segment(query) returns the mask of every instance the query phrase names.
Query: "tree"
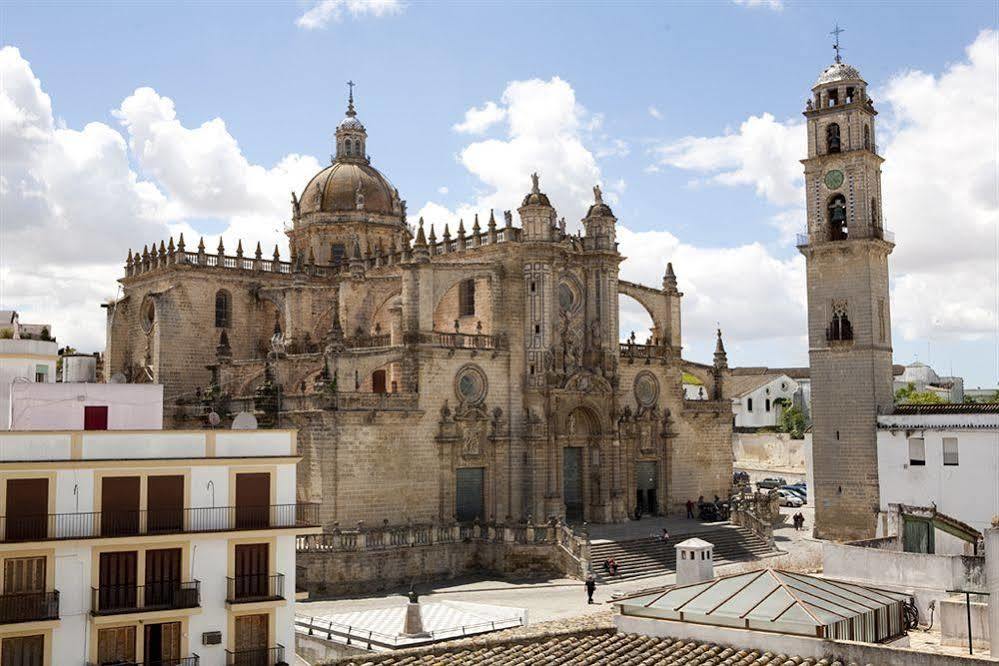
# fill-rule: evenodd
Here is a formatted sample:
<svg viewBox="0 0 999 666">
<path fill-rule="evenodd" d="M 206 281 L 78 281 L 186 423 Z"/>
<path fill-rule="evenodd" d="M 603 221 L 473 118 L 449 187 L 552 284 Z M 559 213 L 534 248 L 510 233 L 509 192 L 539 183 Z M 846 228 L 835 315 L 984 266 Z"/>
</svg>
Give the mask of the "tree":
<svg viewBox="0 0 999 666">
<path fill-rule="evenodd" d="M 904 387 L 897 390 L 895 394 L 895 402 L 899 404 L 937 404 L 946 403 L 947 401 L 937 394 L 931 391 L 917 391 L 914 383 L 910 382 Z"/>
<path fill-rule="evenodd" d="M 779 398 L 773 402 L 781 407 L 780 417 L 778 426 L 780 431 L 790 434 L 792 439 L 803 439 L 804 433 L 807 426 L 807 422 L 803 413 L 800 409 L 785 398 Z"/>
</svg>

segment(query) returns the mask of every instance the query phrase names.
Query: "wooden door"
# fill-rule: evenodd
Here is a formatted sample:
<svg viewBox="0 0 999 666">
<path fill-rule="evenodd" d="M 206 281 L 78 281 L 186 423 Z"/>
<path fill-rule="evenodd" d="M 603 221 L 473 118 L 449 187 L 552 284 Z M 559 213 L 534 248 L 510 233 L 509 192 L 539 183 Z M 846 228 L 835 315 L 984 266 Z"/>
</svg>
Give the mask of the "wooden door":
<svg viewBox="0 0 999 666">
<path fill-rule="evenodd" d="M 84 430 L 108 430 L 108 406 L 84 406 Z"/>
<path fill-rule="evenodd" d="M 6 516 L 5 535 L 7 541 L 22 541 L 47 538 L 48 510 L 48 478 L 33 478 L 31 479 L 9 479 L 7 483 Z"/>
<path fill-rule="evenodd" d="M 13 638 L 4 638 L 0 647 L 0 665 L 5 666 L 44 666 L 44 635 L 34 635 Z"/>
<path fill-rule="evenodd" d="M 460 468 L 456 470 L 455 514 L 459 522 L 468 522 L 476 519 L 485 520 L 484 505 L 484 475 L 485 469 L 481 467 L 475 468 Z"/>
<path fill-rule="evenodd" d="M 136 626 L 127 626 L 103 629 L 98 630 L 98 664 L 102 665 L 128 663 L 134 662 L 136 657 Z"/>
<path fill-rule="evenodd" d="M 184 477 L 180 475 L 148 476 L 147 495 L 147 526 L 148 532 L 178 532 L 183 531 L 184 498 Z"/>
<path fill-rule="evenodd" d="M 381 394 L 387 392 L 386 389 L 387 384 L 386 379 L 386 372 L 385 369 L 375 370 L 372 375 L 372 392 Z"/>
<path fill-rule="evenodd" d="M 140 522 L 139 504 L 140 500 L 140 477 L 136 476 L 128 477 L 103 477 L 102 482 L 101 536 L 118 536 L 138 534 Z"/>
<path fill-rule="evenodd" d="M 181 659 L 181 622 L 170 622 L 146 625 L 144 633 L 144 663 L 148 666 L 172 666 Z"/>
<path fill-rule="evenodd" d="M 266 652 L 268 645 L 268 615 L 264 614 L 237 616 L 234 621 L 234 651 L 238 653 L 242 652 L 246 653 L 241 660 L 237 654 L 238 664 L 245 664 L 266 663 Z"/>
<path fill-rule="evenodd" d="M 235 545 L 234 558 L 235 562 L 234 599 L 266 598 L 270 596 L 275 596 L 269 585 L 269 547 L 267 543 Z"/>
<path fill-rule="evenodd" d="M 133 609 L 137 607 L 137 552 L 133 551 L 120 552 L 100 553 L 99 572 L 98 610 L 109 611 Z"/>
<path fill-rule="evenodd" d="M 563 452 L 563 495 L 565 507 L 566 521 L 571 523 L 582 522 L 584 518 L 583 483 L 583 447 L 564 447 Z"/>
<path fill-rule="evenodd" d="M 236 491 L 235 495 L 236 507 L 236 529 L 245 529 L 269 527 L 270 501 L 270 473 L 236 473 Z"/>
<path fill-rule="evenodd" d="M 182 552 L 179 547 L 169 549 L 155 549 L 146 551 L 145 576 L 145 606 L 150 607 L 176 607 L 180 601 L 181 565 Z"/>
<path fill-rule="evenodd" d="M 4 561 L 3 582 L 3 596 L 0 600 L 0 623 L 47 619 L 58 613 L 54 600 L 49 598 L 46 592 L 46 556 L 33 557 L 9 558 Z"/>
</svg>

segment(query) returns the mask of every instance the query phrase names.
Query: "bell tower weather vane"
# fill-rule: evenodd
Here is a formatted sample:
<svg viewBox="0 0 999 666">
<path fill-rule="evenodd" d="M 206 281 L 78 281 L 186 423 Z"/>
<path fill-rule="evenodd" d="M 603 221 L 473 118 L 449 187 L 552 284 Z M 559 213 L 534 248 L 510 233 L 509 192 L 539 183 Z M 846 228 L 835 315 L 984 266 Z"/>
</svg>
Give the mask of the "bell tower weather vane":
<svg viewBox="0 0 999 666">
<path fill-rule="evenodd" d="M 837 22 L 835 26 L 834 30 L 828 33 L 835 36 L 835 41 L 833 47 L 836 52 L 835 61 L 837 63 L 841 63 L 841 48 L 839 39 L 839 35 L 843 32 L 845 32 L 845 30 L 839 27 Z"/>
</svg>

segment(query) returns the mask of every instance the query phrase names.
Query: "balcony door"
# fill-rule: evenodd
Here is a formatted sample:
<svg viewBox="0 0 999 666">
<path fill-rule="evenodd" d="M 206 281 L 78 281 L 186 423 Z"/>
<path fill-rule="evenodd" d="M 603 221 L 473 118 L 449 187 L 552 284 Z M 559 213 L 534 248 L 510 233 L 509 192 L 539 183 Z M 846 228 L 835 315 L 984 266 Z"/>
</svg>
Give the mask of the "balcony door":
<svg viewBox="0 0 999 666">
<path fill-rule="evenodd" d="M 236 545 L 234 555 L 235 564 L 234 599 L 239 600 L 243 599 L 266 598 L 273 595 L 269 589 L 269 546 L 265 543 L 251 544 Z"/>
<path fill-rule="evenodd" d="M 138 534 L 140 523 L 139 505 L 140 501 L 140 477 L 136 476 L 128 477 L 103 477 L 102 482 L 101 536 L 121 536 Z"/>
<path fill-rule="evenodd" d="M 99 569 L 99 584 L 98 597 L 99 611 L 117 611 L 133 609 L 137 608 L 137 551 L 128 551 L 126 552 L 108 552 L 100 554 Z"/>
<path fill-rule="evenodd" d="M 0 646 L 0 665 L 5 666 L 44 666 L 44 635 L 38 635 L 26 636 L 2 639 Z"/>
<path fill-rule="evenodd" d="M 6 486 L 6 513 L 5 536 L 7 541 L 26 541 L 46 538 L 48 517 L 48 478 L 33 478 L 31 479 L 8 479 Z"/>
<path fill-rule="evenodd" d="M 270 502 L 270 473 L 236 473 L 236 490 L 235 494 L 236 512 L 236 529 L 245 529 L 264 528 L 269 526 Z"/>
<path fill-rule="evenodd" d="M 147 483 L 147 528 L 149 533 L 178 532 L 183 531 L 184 524 L 184 477 L 180 475 L 150 476 Z"/>
<path fill-rule="evenodd" d="M 134 663 L 136 658 L 136 626 L 124 626 L 98 630 L 98 666 L 104 666 Z"/>
<path fill-rule="evenodd" d="M 144 635 L 144 663 L 148 666 L 173 666 L 181 660 L 181 622 L 175 622 L 163 623 L 149 624 L 145 626 Z"/>
<path fill-rule="evenodd" d="M 3 595 L 0 599 L 0 623 L 15 622 L 48 618 L 52 616 L 51 601 L 46 594 L 46 556 L 28 557 L 8 558 L 4 561 L 3 580 Z"/>
<path fill-rule="evenodd" d="M 182 601 L 179 597 L 181 590 L 181 559 L 182 553 L 179 547 L 169 549 L 155 549 L 147 550 L 145 554 L 145 603 L 147 607 L 176 607 Z"/>
<path fill-rule="evenodd" d="M 268 666 L 268 615 L 264 614 L 237 616 L 234 622 L 234 642 L 235 662 L 236 666 Z"/>
</svg>

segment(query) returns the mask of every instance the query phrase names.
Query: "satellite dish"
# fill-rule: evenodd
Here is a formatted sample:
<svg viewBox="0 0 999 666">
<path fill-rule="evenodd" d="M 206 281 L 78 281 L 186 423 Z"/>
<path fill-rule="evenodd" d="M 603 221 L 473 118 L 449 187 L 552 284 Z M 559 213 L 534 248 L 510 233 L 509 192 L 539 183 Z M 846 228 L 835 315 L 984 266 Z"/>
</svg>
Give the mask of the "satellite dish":
<svg viewBox="0 0 999 666">
<path fill-rule="evenodd" d="M 237 414 L 234 419 L 231 428 L 234 430 L 256 430 L 258 427 L 257 420 L 253 414 L 249 412 L 243 411 Z"/>
<path fill-rule="evenodd" d="M 221 421 L 221 418 L 218 413 L 213 411 L 208 414 L 208 422 L 213 428 L 219 425 Z"/>
<path fill-rule="evenodd" d="M 124 374 L 120 372 L 117 372 L 112 375 L 110 379 L 110 383 L 117 384 L 123 384 L 127 382 L 127 380 Z"/>
</svg>

